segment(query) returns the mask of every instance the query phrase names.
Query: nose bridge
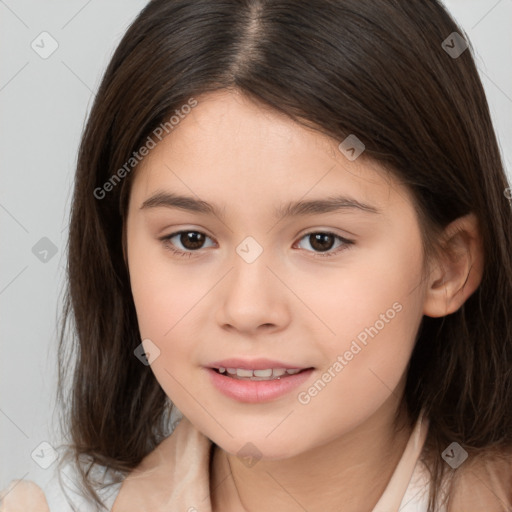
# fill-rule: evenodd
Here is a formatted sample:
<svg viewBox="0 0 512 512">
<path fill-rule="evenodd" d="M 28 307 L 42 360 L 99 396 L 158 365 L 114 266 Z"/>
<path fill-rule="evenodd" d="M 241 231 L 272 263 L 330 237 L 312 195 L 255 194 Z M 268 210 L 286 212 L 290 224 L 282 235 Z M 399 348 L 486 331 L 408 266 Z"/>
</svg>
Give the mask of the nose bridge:
<svg viewBox="0 0 512 512">
<path fill-rule="evenodd" d="M 222 302 L 220 306 L 220 323 L 229 324 L 240 329 L 253 329 L 262 324 L 282 325 L 285 320 L 285 313 L 287 309 L 284 302 L 286 298 L 283 294 L 282 285 L 270 270 L 273 265 L 270 257 L 272 252 L 267 249 L 252 236 L 248 236 L 236 247 L 232 262 L 232 270 L 227 277 Z"/>
<path fill-rule="evenodd" d="M 272 275 L 267 266 L 272 266 L 270 259 L 271 253 L 270 249 L 266 248 L 261 244 L 252 236 L 247 236 L 236 246 L 233 262 L 234 267 L 231 279 L 231 287 L 236 288 L 235 293 L 242 296 L 248 295 L 252 296 L 255 301 L 265 297 L 273 286 L 268 277 Z"/>
</svg>

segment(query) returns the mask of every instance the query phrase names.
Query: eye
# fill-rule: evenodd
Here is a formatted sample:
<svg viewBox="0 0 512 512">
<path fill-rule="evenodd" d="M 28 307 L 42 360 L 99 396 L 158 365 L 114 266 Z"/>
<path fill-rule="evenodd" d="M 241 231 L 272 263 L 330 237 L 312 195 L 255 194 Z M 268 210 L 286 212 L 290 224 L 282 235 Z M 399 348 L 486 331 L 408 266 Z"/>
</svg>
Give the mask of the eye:
<svg viewBox="0 0 512 512">
<path fill-rule="evenodd" d="M 306 239 L 311 248 L 312 247 L 314 251 L 321 251 L 314 256 L 327 257 L 331 257 L 336 255 L 342 251 L 348 249 L 350 245 L 354 244 L 354 241 L 342 237 L 330 232 L 318 231 L 320 232 L 310 232 L 303 236 L 300 240 Z M 336 239 L 341 242 L 334 251 L 329 252 L 334 246 Z"/>
<path fill-rule="evenodd" d="M 192 257 L 193 253 L 203 249 L 206 239 L 212 239 L 200 231 L 190 230 L 183 230 L 160 238 L 167 250 L 180 257 Z M 300 240 L 306 239 L 316 256 L 325 258 L 334 256 L 346 249 L 355 242 L 330 232 L 317 231 L 319 232 L 310 232 L 303 236 Z M 335 244 L 336 239 L 340 242 L 335 251 L 331 251 Z M 176 248 L 176 244 L 181 244 L 182 248 Z"/>
<path fill-rule="evenodd" d="M 203 248 L 204 243 L 206 239 L 211 238 L 201 232 L 192 230 L 185 230 L 176 232 L 159 239 L 164 242 L 164 247 L 176 255 L 184 257 L 191 257 L 193 252 L 197 252 L 198 250 Z M 183 249 L 174 247 L 176 243 L 182 244 Z M 176 239 L 175 243 L 171 240 Z"/>
</svg>

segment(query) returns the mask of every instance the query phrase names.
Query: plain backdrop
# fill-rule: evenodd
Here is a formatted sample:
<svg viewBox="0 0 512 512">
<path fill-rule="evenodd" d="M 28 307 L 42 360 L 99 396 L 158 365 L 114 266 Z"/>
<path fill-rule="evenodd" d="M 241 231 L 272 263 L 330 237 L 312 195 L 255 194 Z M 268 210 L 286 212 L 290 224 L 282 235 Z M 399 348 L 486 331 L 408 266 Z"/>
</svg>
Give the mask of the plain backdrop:
<svg viewBox="0 0 512 512">
<path fill-rule="evenodd" d="M 1 110 L 0 137 L 1 172 L 0 205 L 1 240 L 0 265 L 1 356 L 0 363 L 0 490 L 13 478 L 25 478 L 43 484 L 49 479 L 49 471 L 40 466 L 51 462 L 52 448 L 60 442 L 52 423 L 57 419 L 54 412 L 56 380 L 57 330 L 64 283 L 65 253 L 68 219 L 77 149 L 84 122 L 102 74 L 115 48 L 131 21 L 144 6 L 148 0 L 0 0 L 0 106 Z M 477 64 L 486 90 L 509 177 L 512 169 L 512 39 L 510 27 L 512 20 L 512 0 L 447 0 L 446 5 L 467 33 L 476 51 Z M 44 55 L 57 46 L 50 56 Z"/>
</svg>

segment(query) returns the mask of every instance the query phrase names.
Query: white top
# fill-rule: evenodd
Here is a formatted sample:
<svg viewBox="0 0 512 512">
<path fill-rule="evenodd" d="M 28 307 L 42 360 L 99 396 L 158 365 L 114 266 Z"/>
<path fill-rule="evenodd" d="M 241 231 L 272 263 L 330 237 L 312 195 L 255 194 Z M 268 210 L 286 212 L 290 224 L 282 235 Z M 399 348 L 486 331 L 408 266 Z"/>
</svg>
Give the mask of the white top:
<svg viewBox="0 0 512 512">
<path fill-rule="evenodd" d="M 172 496 L 169 502 L 169 510 L 182 510 L 181 504 L 190 502 L 193 497 L 209 495 L 208 459 L 212 442 L 194 427 L 187 418 L 180 418 L 172 431 L 172 435 L 165 439 L 167 446 L 176 456 L 173 472 L 176 477 L 169 475 L 169 482 L 188 482 L 186 486 L 171 485 L 169 490 Z M 428 470 L 419 459 L 428 429 L 428 419 L 421 416 L 415 426 L 400 460 L 384 492 L 372 512 L 427 512 L 429 481 Z M 65 493 L 60 484 L 58 473 L 54 470 L 52 477 L 48 483 L 40 486 L 46 497 L 51 512 L 96 512 L 96 507 L 82 496 L 75 484 L 70 467 L 66 466 L 60 474 L 65 486 Z M 97 492 L 110 511 L 123 483 L 122 482 Z M 17 512 L 24 509 L 9 505 L 9 498 L 5 498 L 0 506 L 0 512 Z M 201 512 L 211 512 L 211 503 L 202 502 Z M 69 496 L 74 509 L 70 504 L 65 494 Z M 43 508 L 37 510 L 43 512 Z"/>
</svg>

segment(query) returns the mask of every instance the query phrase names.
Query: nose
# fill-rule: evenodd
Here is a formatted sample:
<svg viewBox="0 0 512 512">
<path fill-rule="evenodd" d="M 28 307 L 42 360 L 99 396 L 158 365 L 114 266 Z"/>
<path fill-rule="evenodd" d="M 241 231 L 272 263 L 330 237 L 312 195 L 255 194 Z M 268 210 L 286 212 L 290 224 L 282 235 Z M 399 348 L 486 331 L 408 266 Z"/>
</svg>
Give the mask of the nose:
<svg viewBox="0 0 512 512">
<path fill-rule="evenodd" d="M 216 317 L 219 325 L 226 330 L 234 330 L 247 334 L 256 334 L 260 332 L 278 331 L 286 328 L 290 321 L 290 292 L 283 283 L 286 279 L 276 277 L 280 272 L 267 256 L 266 251 L 264 251 L 256 260 L 249 263 L 237 254 L 234 257 L 232 269 L 223 281 L 220 291 L 218 306 Z"/>
</svg>

